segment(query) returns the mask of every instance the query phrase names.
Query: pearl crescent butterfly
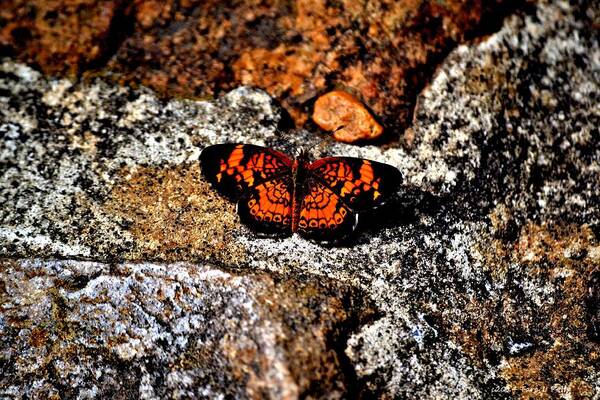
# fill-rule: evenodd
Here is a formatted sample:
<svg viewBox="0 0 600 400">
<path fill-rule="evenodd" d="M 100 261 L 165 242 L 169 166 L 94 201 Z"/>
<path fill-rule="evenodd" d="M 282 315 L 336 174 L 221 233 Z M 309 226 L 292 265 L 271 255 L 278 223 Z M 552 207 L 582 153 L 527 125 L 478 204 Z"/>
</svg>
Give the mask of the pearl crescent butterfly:
<svg viewBox="0 0 600 400">
<path fill-rule="evenodd" d="M 304 153 L 294 159 L 283 153 L 269 148 L 246 144 L 217 144 L 205 148 L 199 156 L 203 175 L 220 193 L 237 202 L 237 211 L 242 222 L 263 235 L 283 237 L 296 232 L 307 238 L 320 241 L 330 241 L 344 238 L 354 231 L 361 213 L 379 206 L 397 192 L 402 180 L 399 170 L 389 165 L 369 160 L 349 157 L 326 157 L 310 163 Z"/>
</svg>

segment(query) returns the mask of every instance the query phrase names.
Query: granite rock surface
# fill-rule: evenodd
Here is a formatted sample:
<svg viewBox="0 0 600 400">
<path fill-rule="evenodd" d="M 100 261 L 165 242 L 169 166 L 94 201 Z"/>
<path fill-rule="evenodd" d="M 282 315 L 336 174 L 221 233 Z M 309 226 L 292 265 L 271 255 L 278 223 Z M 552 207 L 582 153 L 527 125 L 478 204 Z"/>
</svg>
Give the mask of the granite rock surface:
<svg viewBox="0 0 600 400">
<path fill-rule="evenodd" d="M 213 101 L 167 100 L 148 89 L 120 87 L 101 79 L 78 81 L 45 77 L 31 68 L 5 58 L 0 67 L 0 256 L 0 395 L 5 396 L 100 398 L 109 395 L 127 397 L 349 397 L 491 399 L 600 399 L 600 341 L 598 328 L 600 187 L 600 51 L 596 28 L 600 13 L 595 2 L 542 2 L 530 13 L 509 17 L 500 30 L 482 42 L 458 46 L 441 65 L 430 85 L 420 95 L 405 146 L 350 146 L 304 130 L 282 131 L 283 113 L 267 93 L 242 86 Z M 304 146 L 314 158 L 336 154 L 365 157 L 398 166 L 406 180 L 395 204 L 361 221 L 361 234 L 345 247 L 327 247 L 298 238 L 260 239 L 238 223 L 234 205 L 218 196 L 200 176 L 197 159 L 204 145 L 236 140 L 271 146 L 292 153 Z"/>
</svg>

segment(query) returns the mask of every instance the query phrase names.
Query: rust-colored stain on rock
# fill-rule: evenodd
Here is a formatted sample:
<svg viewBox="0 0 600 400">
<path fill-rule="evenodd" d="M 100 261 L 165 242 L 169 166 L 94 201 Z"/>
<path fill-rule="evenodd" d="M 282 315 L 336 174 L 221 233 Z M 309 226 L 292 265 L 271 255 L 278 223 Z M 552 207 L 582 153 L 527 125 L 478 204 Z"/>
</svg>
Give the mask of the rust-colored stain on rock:
<svg viewBox="0 0 600 400">
<path fill-rule="evenodd" d="M 48 338 L 48 333 L 46 330 L 39 327 L 36 327 L 31 330 L 30 337 L 30 344 L 34 347 L 40 347 L 45 345 Z"/>
<path fill-rule="evenodd" d="M 124 170 L 121 172 L 122 179 L 113 189 L 109 200 L 105 205 L 106 211 L 124 220 L 124 225 L 130 225 L 128 229 L 134 239 L 134 245 L 130 259 L 189 260 L 206 259 L 226 262 L 231 265 L 241 264 L 245 258 L 244 250 L 239 246 L 231 242 L 231 235 L 239 226 L 233 205 L 219 197 L 200 176 L 199 166 L 194 164 L 167 168 L 151 167 L 142 167 Z"/>
<path fill-rule="evenodd" d="M 382 126 L 376 121 L 363 104 L 350 94 L 344 91 L 339 90 L 335 90 L 319 97 L 315 103 L 313 115 L 312 117 L 315 123 L 325 130 L 332 131 L 335 139 L 339 141 L 351 143 L 361 140 L 365 140 L 377 138 L 382 134 L 383 130 Z"/>
<path fill-rule="evenodd" d="M 600 361 L 600 345 L 591 341 L 587 335 L 588 315 L 585 302 L 588 289 L 588 279 L 600 263 L 600 258 L 596 251 L 598 247 L 597 239 L 589 226 L 528 224 L 521 230 L 521 234 L 517 241 L 513 260 L 530 269 L 529 273 L 535 277 L 562 281 L 562 293 L 553 303 L 544 307 L 541 318 L 551 331 L 550 344 L 532 353 L 517 357 L 510 358 L 501 370 L 502 377 L 507 380 L 509 387 L 523 399 L 551 399 L 557 396 L 556 387 L 566 382 L 570 382 L 566 390 L 572 398 L 582 399 L 589 398 L 593 393 L 593 382 L 587 382 L 579 378 L 596 367 Z"/>
<path fill-rule="evenodd" d="M 116 28 L 111 25 L 125 2 L 117 0 L 102 1 L 92 0 L 72 0 L 68 1 L 54 0 L 9 0 L 3 2 L 0 8 L 0 21 L 6 21 L 6 24 L 0 23 L 0 49 L 5 46 L 17 54 L 19 58 L 37 66 L 47 73 L 77 73 L 92 66 L 105 56 L 111 45 L 111 37 L 114 33 L 111 29 Z"/>
<path fill-rule="evenodd" d="M 374 1 L 274 0 L 270 1 L 249 0 L 234 2 L 188 0 L 159 2 L 155 0 L 114 1 L 81 0 L 73 1 L 9 0 L 9 4 L 0 10 L 0 19 L 8 22 L 0 31 L 0 44 L 21 59 L 37 65 L 46 73 L 81 72 L 91 69 L 105 68 L 119 81 L 146 85 L 165 95 L 206 98 L 218 95 L 242 84 L 260 87 L 279 100 L 298 125 L 304 124 L 315 96 L 333 87 L 350 87 L 388 129 L 405 129 L 409 124 L 416 97 L 429 80 L 437 65 L 456 44 L 493 29 L 507 13 L 526 2 L 467 0 L 428 1 L 424 0 Z"/>
</svg>

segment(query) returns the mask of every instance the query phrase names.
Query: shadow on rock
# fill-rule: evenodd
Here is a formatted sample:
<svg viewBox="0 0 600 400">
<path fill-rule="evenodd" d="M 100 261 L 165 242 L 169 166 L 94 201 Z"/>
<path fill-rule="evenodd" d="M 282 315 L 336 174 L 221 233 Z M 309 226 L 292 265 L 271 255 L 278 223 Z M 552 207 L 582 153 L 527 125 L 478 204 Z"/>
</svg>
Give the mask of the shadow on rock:
<svg viewBox="0 0 600 400">
<path fill-rule="evenodd" d="M 420 216 L 434 216 L 451 209 L 451 200 L 446 196 L 437 196 L 425 191 L 415 188 L 405 188 L 401 194 L 374 210 L 361 213 L 359 219 L 356 234 L 348 238 L 343 242 L 338 242 L 335 246 L 348 247 L 361 243 L 369 242 L 372 236 L 387 228 L 391 228 L 412 225 L 418 223 Z"/>
</svg>

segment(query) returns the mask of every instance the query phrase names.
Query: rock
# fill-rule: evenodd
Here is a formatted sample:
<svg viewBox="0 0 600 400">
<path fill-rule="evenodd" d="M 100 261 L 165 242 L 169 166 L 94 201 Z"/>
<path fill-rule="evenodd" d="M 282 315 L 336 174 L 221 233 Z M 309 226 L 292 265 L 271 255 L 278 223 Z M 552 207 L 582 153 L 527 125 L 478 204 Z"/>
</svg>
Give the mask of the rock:
<svg viewBox="0 0 600 400">
<path fill-rule="evenodd" d="M 589 279 L 588 287 L 587 302 L 588 312 L 590 317 L 589 326 L 589 335 L 593 340 L 600 341 L 600 269 L 592 273 Z"/>
<path fill-rule="evenodd" d="M 159 12 L 153 8 L 149 17 L 145 7 L 136 10 L 137 21 L 144 21 L 122 45 L 108 65 L 111 71 L 119 72 L 124 79 L 149 85 L 159 92 L 178 95 L 203 97 L 219 94 L 240 84 L 262 88 L 281 102 L 299 127 L 306 121 L 313 99 L 336 86 L 352 87 L 388 129 L 401 131 L 409 125 L 416 96 L 430 78 L 438 63 L 456 43 L 487 33 L 491 27 L 497 27 L 508 12 L 524 5 L 525 1 L 501 1 L 487 2 L 479 0 L 432 2 L 422 0 L 390 4 L 384 1 L 351 1 L 335 2 L 302 0 L 291 3 L 276 1 L 266 3 L 250 0 L 216 8 L 212 2 L 164 2 Z M 179 43 L 192 43 L 184 47 Z"/>
<path fill-rule="evenodd" d="M 360 316 L 348 313 L 343 306 L 353 304 L 360 308 L 363 301 L 346 285 L 277 280 L 265 274 L 237 275 L 214 268 L 187 264 L 106 264 L 91 262 L 13 260 L 0 263 L 3 311 L 0 321 L 1 364 L 0 395 L 39 398 L 87 397 L 112 398 L 218 397 L 281 398 L 290 399 L 302 396 L 344 396 L 352 386 L 352 379 L 342 366 L 344 355 L 330 344 L 345 338 L 345 326 L 352 326 Z"/>
<path fill-rule="evenodd" d="M 479 42 L 459 46 L 443 61 L 432 83 L 420 94 L 412 128 L 414 135 L 410 148 L 347 145 L 303 130 L 281 132 L 282 111 L 265 92 L 242 86 L 211 102 L 162 98 L 147 88 L 120 87 L 106 80 L 76 81 L 47 77 L 10 59 L 0 63 L 0 255 L 3 259 L 0 301 L 2 396 L 13 397 L 24 391 L 46 397 L 63 392 L 74 397 L 103 397 L 121 393 L 142 397 L 231 395 L 239 398 L 265 395 L 331 397 L 351 392 L 363 397 L 484 399 L 489 398 L 596 398 L 600 392 L 599 343 L 589 335 L 591 278 L 599 266 L 600 166 L 598 94 L 599 46 L 594 28 L 599 14 L 596 2 L 548 2 L 539 3 L 531 13 L 510 16 L 498 32 Z M 346 247 L 324 247 L 301 238 L 261 239 L 239 223 L 233 205 L 216 195 L 198 175 L 198 154 L 205 145 L 230 141 L 267 145 L 291 153 L 303 146 L 314 157 L 343 155 L 369 158 L 399 167 L 406 182 L 395 204 L 363 219 L 362 232 Z M 203 318 L 200 324 L 183 327 L 176 322 L 192 314 Z M 315 376 L 305 371 L 322 365 Z M 267 351 L 261 359 L 258 346 Z"/>
<path fill-rule="evenodd" d="M 329 2 L 324 0 L 268 1 L 249 0 L 230 2 L 188 0 L 184 1 L 128 0 L 110 2 L 87 0 L 76 2 L 60 0 L 30 2 L 11 0 L 10 8 L 17 10 L 15 14 L 4 10 L 3 19 L 15 24 L 34 39 L 20 39 L 21 31 L 8 28 L 1 43 L 22 60 L 34 61 L 45 71 L 85 71 L 92 67 L 107 65 L 116 80 L 137 84 L 142 83 L 165 95 L 207 98 L 221 94 L 242 84 L 262 88 L 280 101 L 300 126 L 305 122 L 313 100 L 320 94 L 336 86 L 346 86 L 356 90 L 360 97 L 391 131 L 400 131 L 409 125 L 416 96 L 429 80 L 438 63 L 457 43 L 492 32 L 510 11 L 523 6 L 526 1 L 447 0 L 442 2 L 423 0 L 390 3 L 382 0 Z M 54 18 L 46 17 L 48 8 Z"/>
<path fill-rule="evenodd" d="M 122 0 L 97 1 L 93 0 L 59 1 L 36 0 L 32 1 L 8 0 L 3 2 L 0 18 L 4 23 L 0 24 L 0 55 L 3 49 L 18 55 L 19 59 L 38 66 L 47 73 L 60 73 L 75 74 L 103 63 L 124 32 L 122 24 L 126 16 L 126 1 Z"/>
<path fill-rule="evenodd" d="M 375 139 L 382 134 L 383 129 L 371 115 L 367 109 L 354 97 L 345 91 L 335 90 L 321 96 L 316 100 L 312 117 L 313 121 L 323 129 L 328 131 L 332 131 L 335 139 L 342 142 L 352 143 L 361 140 Z"/>
</svg>

